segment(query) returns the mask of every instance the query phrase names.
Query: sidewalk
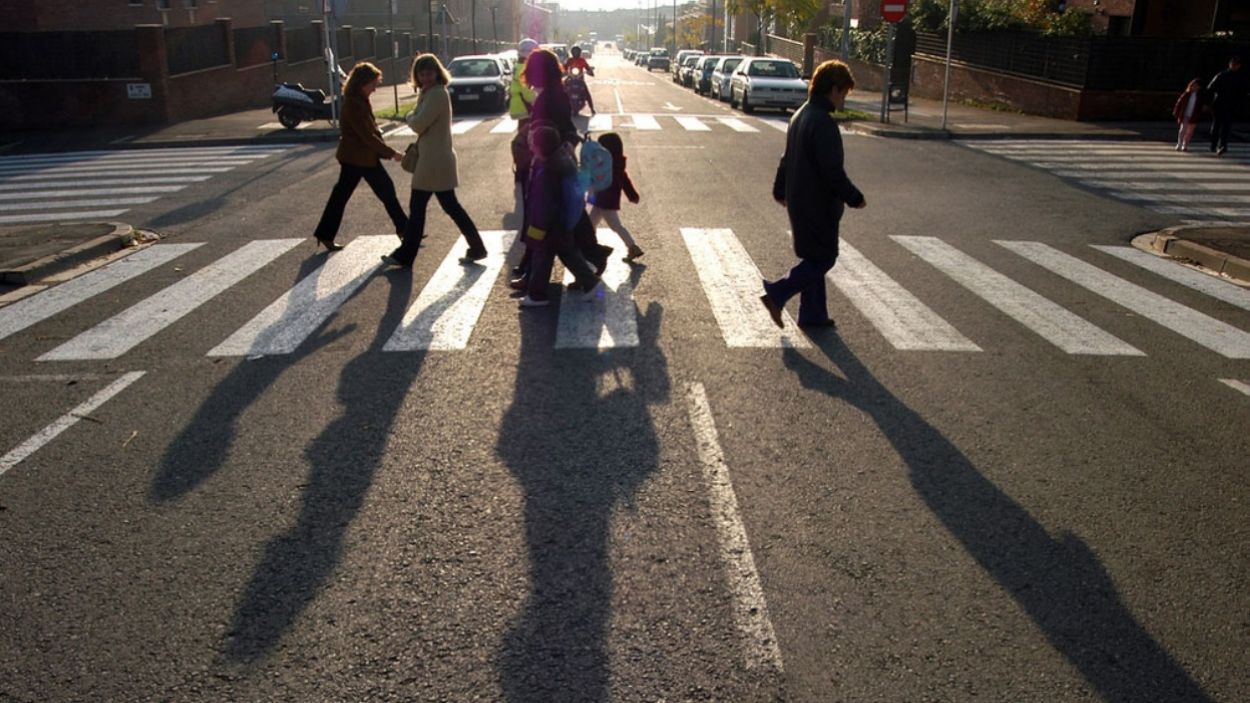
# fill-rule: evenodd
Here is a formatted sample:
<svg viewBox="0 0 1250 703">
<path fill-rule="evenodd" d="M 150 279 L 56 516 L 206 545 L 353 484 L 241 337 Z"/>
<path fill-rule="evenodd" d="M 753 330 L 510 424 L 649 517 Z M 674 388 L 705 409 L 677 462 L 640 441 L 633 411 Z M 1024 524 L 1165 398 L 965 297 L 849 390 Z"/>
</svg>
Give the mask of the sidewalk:
<svg viewBox="0 0 1250 703">
<path fill-rule="evenodd" d="M 2 135 L 0 155 L 78 150 L 153 148 L 175 146 L 229 146 L 259 144 L 335 142 L 339 132 L 325 121 L 303 124 L 294 131 L 281 127 L 268 107 L 172 124 L 138 128 L 115 127 Z M 948 106 L 946 129 L 942 129 L 942 104 L 936 100 L 912 99 L 906 124 L 901 111 L 894 111 L 888 124 L 865 120 L 845 123 L 846 129 L 887 138 L 912 139 L 1077 139 L 1173 141 L 1176 129 L 1172 121 L 1093 123 L 1073 122 L 1008 112 L 986 110 L 953 103 Z M 113 223 L 77 223 L 64 225 L 0 227 L 0 284 L 9 287 L 35 282 L 106 250 L 120 250 L 130 228 L 123 224 L 114 231 Z M 1139 245 L 1165 255 L 1200 264 L 1242 284 L 1250 286 L 1250 227 L 1209 228 L 1179 227 L 1139 239 Z M 376 111 L 394 107 L 397 95 L 401 107 L 412 103 L 416 96 L 408 84 L 380 87 L 371 100 Z M 880 95 L 854 92 L 847 106 L 878 116 Z M 1249 140 L 1244 132 L 1234 137 Z"/>
</svg>

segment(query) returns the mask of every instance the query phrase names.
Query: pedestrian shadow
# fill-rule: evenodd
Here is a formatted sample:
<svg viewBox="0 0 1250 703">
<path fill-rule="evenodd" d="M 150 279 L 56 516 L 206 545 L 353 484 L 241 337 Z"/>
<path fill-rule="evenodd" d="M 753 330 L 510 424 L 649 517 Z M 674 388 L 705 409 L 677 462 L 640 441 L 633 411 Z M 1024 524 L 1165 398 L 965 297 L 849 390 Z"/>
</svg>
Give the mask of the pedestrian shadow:
<svg viewBox="0 0 1250 703">
<path fill-rule="evenodd" d="M 324 330 L 332 315 L 319 331 L 303 342 L 294 353 L 239 362 L 228 376 L 214 387 L 209 397 L 167 449 L 150 487 L 149 499 L 155 502 L 174 500 L 193 490 L 224 466 L 229 449 L 233 445 L 241 416 L 287 370 L 325 346 L 354 331 L 356 326 L 350 325 L 331 331 Z M 325 255 L 313 255 L 302 262 L 295 278 L 296 283 L 324 271 Z M 314 302 L 309 298 L 293 297 L 288 308 L 297 310 Z M 262 342 L 272 333 L 268 331 L 260 336 Z M 352 298 L 364 289 L 363 285 L 352 294 Z M 299 286 L 293 285 L 291 291 L 300 291 Z M 311 289 L 304 289 L 311 295 L 315 295 Z"/>
<path fill-rule="evenodd" d="M 870 416 L 907 466 L 911 484 L 937 518 L 979 564 L 1013 597 L 1055 648 L 1075 666 L 1105 701 L 1126 703 L 1144 701 L 1211 701 L 1194 679 L 1163 649 L 1134 617 L 1117 592 L 1115 584 L 1091 548 L 1070 532 L 1054 537 L 1018 503 L 977 470 L 960 449 L 876 379 L 836 334 L 822 334 L 812 341 L 844 375 L 844 379 L 804 357 L 800 351 L 788 348 L 782 353 L 785 365 L 795 373 L 803 386 L 845 401 Z"/>
<path fill-rule="evenodd" d="M 383 345 L 400 323 L 411 300 L 412 277 L 403 273 L 388 277 L 391 285 L 387 304 L 369 349 L 347 362 L 338 377 L 337 395 L 343 411 L 303 450 L 310 467 L 297 520 L 288 531 L 270 539 L 238 604 L 223 652 L 228 659 L 250 664 L 267 654 L 311 603 L 341 560 L 344 536 L 362 505 L 389 442 L 396 417 L 426 358 L 426 353 L 407 354 L 381 353 Z"/>
<path fill-rule="evenodd" d="M 542 311 L 524 311 L 521 320 L 521 355 L 517 370 L 514 399 L 503 420 L 496 449 L 524 493 L 524 528 L 529 557 L 530 592 L 525 607 L 505 636 L 496 663 L 502 690 L 507 701 L 574 701 L 591 703 L 608 700 L 609 664 L 607 633 L 613 594 L 613 579 L 609 557 L 612 516 L 618 507 L 631 507 L 641 486 L 658 468 L 659 448 L 648 405 L 667 401 L 669 390 L 666 362 L 657 343 L 663 308 L 653 302 L 639 321 L 639 347 L 631 349 L 552 351 L 555 317 Z M 584 304 L 566 297 L 562 305 Z"/>
</svg>

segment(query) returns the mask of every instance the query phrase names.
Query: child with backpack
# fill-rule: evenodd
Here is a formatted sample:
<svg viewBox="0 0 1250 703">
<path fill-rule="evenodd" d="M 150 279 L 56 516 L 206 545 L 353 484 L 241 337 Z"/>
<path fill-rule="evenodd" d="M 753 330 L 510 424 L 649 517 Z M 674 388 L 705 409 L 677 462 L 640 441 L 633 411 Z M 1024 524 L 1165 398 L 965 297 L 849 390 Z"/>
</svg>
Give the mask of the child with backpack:
<svg viewBox="0 0 1250 703">
<path fill-rule="evenodd" d="M 610 132 L 599 136 L 598 141 L 612 156 L 612 181 L 608 187 L 591 195 L 590 202 L 592 206 L 590 218 L 596 228 L 600 222 L 606 222 L 609 228 L 619 236 L 628 249 L 624 261 L 631 263 L 644 254 L 620 219 L 619 214 L 622 190 L 631 203 L 640 203 L 640 196 L 626 170 L 626 158 L 623 152 L 623 143 L 618 133 Z"/>
<path fill-rule="evenodd" d="M 1202 86 L 1198 79 L 1193 79 L 1178 99 L 1173 110 L 1173 114 L 1179 125 L 1177 143 L 1175 149 L 1179 151 L 1187 151 L 1197 123 L 1201 120 L 1202 112 L 1204 105 L 1204 94 Z"/>
</svg>

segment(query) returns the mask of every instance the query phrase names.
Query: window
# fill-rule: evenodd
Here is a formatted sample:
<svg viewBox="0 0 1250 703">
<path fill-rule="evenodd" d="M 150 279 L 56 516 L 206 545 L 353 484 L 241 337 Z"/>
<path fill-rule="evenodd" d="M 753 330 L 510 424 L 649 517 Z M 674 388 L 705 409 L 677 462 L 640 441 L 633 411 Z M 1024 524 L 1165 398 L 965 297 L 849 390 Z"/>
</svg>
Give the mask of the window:
<svg viewBox="0 0 1250 703">
<path fill-rule="evenodd" d="M 749 76 L 776 78 L 798 78 L 798 73 L 796 67 L 788 61 L 754 61 L 749 64 Z"/>
</svg>

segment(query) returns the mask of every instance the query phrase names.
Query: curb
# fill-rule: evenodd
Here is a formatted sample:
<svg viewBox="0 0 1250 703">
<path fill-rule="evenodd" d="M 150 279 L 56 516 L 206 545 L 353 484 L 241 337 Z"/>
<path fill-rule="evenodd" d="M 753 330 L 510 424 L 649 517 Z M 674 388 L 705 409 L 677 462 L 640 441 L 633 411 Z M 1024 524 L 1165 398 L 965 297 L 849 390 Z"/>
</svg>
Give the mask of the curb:
<svg viewBox="0 0 1250 703">
<path fill-rule="evenodd" d="M 57 253 L 36 260 L 14 269 L 0 271 L 0 283 L 20 286 L 24 286 L 69 269 L 96 258 L 121 250 L 133 234 L 133 229 L 130 225 L 119 223 L 107 223 L 113 225 L 114 229 L 112 233 L 88 241 Z"/>
<path fill-rule="evenodd" d="M 1209 230 L 1209 227 L 1193 226 L 1180 226 L 1162 230 L 1151 237 L 1149 245 L 1152 250 L 1170 257 L 1193 261 L 1223 277 L 1228 278 L 1243 285 L 1250 285 L 1250 261 L 1240 257 L 1222 252 L 1192 240 L 1183 238 L 1186 232 L 1196 230 Z"/>
<path fill-rule="evenodd" d="M 124 142 L 113 142 L 108 145 L 108 149 L 129 150 L 156 149 L 180 147 L 223 147 L 264 145 L 293 145 L 337 142 L 340 134 L 336 131 L 332 133 L 284 136 L 259 138 L 253 137 L 199 137 L 184 139 L 173 139 Z"/>
</svg>

